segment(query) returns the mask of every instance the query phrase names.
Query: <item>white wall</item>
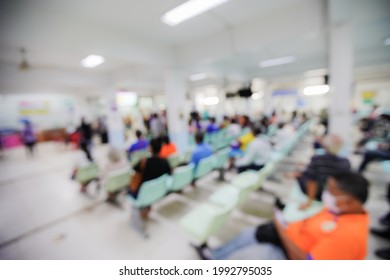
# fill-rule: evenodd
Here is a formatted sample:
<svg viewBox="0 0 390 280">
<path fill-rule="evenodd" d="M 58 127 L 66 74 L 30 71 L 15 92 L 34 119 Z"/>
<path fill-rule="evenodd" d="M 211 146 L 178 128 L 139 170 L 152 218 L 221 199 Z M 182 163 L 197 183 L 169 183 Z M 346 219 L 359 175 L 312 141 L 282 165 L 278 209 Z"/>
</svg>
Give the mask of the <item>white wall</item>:
<svg viewBox="0 0 390 280">
<path fill-rule="evenodd" d="M 81 116 L 85 116 L 88 120 L 93 120 L 97 113 L 92 103 L 88 101 L 85 97 L 75 95 L 59 93 L 15 93 L 10 94 L 0 94 L 0 128 L 21 128 L 20 119 L 26 117 L 30 119 L 36 127 L 37 129 L 41 130 L 45 129 L 65 127 L 71 123 L 78 124 L 80 121 Z M 48 105 L 48 113 L 46 114 L 29 115 L 25 116 L 19 113 L 21 102 L 28 102 L 31 104 L 41 104 L 46 101 Z"/>
<path fill-rule="evenodd" d="M 355 93 L 353 101 L 353 105 L 358 109 L 369 109 L 372 107 L 363 103 L 362 94 L 365 91 L 372 91 L 376 94 L 373 99 L 373 103 L 378 105 L 386 109 L 390 110 L 390 80 L 388 81 L 362 81 L 357 83 L 355 89 Z"/>
</svg>

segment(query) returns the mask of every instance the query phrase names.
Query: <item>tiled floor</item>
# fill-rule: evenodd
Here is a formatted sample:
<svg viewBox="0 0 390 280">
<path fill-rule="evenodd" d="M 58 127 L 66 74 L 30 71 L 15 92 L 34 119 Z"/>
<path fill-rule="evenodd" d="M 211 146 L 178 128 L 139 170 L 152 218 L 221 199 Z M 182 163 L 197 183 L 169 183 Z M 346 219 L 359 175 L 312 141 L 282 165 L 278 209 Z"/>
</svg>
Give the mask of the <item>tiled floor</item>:
<svg viewBox="0 0 390 280">
<path fill-rule="evenodd" d="M 150 238 L 144 239 L 129 226 L 130 207 L 123 196 L 121 209 L 104 203 L 104 193 L 97 193 L 92 184 L 88 195 L 79 194 L 79 185 L 69 179 L 74 159 L 74 152 L 52 143 L 38 146 L 38 154 L 34 159 L 27 158 L 23 149 L 10 150 L 0 162 L 0 259 L 197 259 L 196 255 L 189 245 L 190 239 L 180 227 L 178 223 L 179 219 L 199 203 L 206 200 L 210 194 L 223 183 L 216 181 L 217 173 L 213 173 L 200 180 L 196 189 L 189 188 L 181 195 L 171 195 L 155 206 L 148 227 Z M 231 238 L 243 228 L 266 221 L 272 210 L 272 197 L 263 193 L 253 193 L 239 211 L 234 212 L 224 229 L 211 240 L 215 245 Z M 267 180 L 264 187 L 284 197 L 288 196 L 292 182 L 282 176 L 283 172 L 291 170 L 296 162 L 307 161 L 312 153 L 308 139 L 300 144 L 291 156 L 280 165 L 275 179 Z M 372 184 L 370 198 L 367 208 L 370 213 L 372 225 L 377 225 L 377 218 L 387 211 L 389 207 L 383 197 L 385 190 L 385 182 L 390 180 L 381 171 L 379 165 L 373 164 L 369 169 L 367 175 Z M 368 259 L 376 259 L 373 250 L 382 246 L 390 246 L 387 242 L 370 236 Z M 103 165 L 107 151 L 107 146 L 98 146 L 95 151 L 98 162 Z M 356 165 L 360 160 L 359 156 L 353 156 L 352 161 Z M 226 173 L 227 181 L 233 177 L 235 173 Z"/>
</svg>

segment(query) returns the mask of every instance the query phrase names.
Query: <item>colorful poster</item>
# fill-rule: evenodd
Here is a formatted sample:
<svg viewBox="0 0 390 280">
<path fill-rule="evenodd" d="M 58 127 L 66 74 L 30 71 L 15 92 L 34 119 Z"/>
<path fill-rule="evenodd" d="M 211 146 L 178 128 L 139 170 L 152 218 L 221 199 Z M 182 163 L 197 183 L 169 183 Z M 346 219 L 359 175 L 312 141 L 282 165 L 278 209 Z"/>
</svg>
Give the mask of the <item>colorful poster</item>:
<svg viewBox="0 0 390 280">
<path fill-rule="evenodd" d="M 374 91 L 364 91 L 363 93 L 362 91 L 362 95 L 363 103 L 365 104 L 369 104 L 367 105 L 373 104 L 373 100 L 376 94 Z"/>
<path fill-rule="evenodd" d="M 19 114 L 23 116 L 40 115 L 45 115 L 49 114 L 50 110 L 50 105 L 48 101 L 23 101 L 19 102 Z"/>
</svg>

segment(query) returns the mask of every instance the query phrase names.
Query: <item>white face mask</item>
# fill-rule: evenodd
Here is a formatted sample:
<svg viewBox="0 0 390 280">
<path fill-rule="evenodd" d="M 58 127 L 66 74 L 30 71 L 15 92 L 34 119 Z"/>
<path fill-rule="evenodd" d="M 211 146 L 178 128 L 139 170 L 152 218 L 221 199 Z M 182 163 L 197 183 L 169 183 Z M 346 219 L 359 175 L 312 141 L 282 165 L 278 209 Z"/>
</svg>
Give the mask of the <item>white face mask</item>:
<svg viewBox="0 0 390 280">
<path fill-rule="evenodd" d="M 332 212 L 336 214 L 340 214 L 341 211 L 337 205 L 336 200 L 337 202 L 337 198 L 331 194 L 330 193 L 329 191 L 325 190 L 322 194 L 322 201 L 328 209 Z"/>
</svg>

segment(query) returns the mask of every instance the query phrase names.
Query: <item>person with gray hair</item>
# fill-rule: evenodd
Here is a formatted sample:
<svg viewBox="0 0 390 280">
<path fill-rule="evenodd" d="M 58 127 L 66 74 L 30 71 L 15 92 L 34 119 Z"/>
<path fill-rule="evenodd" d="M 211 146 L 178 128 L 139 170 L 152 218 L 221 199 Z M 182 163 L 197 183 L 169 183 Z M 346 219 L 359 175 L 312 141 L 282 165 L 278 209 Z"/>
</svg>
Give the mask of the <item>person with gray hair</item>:
<svg viewBox="0 0 390 280">
<path fill-rule="evenodd" d="M 344 171 L 348 171 L 351 169 L 351 165 L 348 159 L 338 155 L 343 145 L 342 139 L 336 135 L 326 135 L 321 141 L 321 145 L 324 149 L 324 153 L 314 155 L 311 160 L 305 171 L 301 173 L 295 173 L 291 176 L 296 178 L 302 191 L 308 196 L 308 200 L 301 205 L 300 209 L 303 210 L 311 206 L 313 200 L 321 200 L 322 192 L 325 186 L 325 183 L 328 177 Z"/>
</svg>

